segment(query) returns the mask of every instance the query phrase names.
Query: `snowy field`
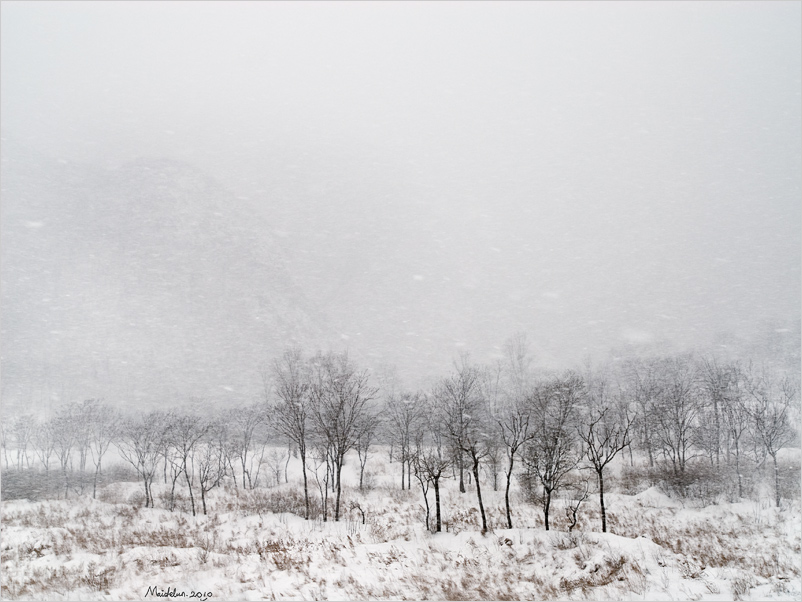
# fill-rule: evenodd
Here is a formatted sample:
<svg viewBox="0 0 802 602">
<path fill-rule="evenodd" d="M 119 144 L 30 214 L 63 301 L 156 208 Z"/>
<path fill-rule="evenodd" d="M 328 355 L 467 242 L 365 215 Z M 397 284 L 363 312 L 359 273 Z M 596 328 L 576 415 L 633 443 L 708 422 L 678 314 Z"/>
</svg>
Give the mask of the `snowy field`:
<svg viewBox="0 0 802 602">
<path fill-rule="evenodd" d="M 551 514 L 551 531 L 544 530 L 542 510 L 513 494 L 515 529 L 505 529 L 503 489 L 494 492 L 490 481 L 481 483 L 491 530 L 482 536 L 473 488 L 460 495 L 454 480 L 446 480 L 442 498 L 444 533 L 428 533 L 421 489 L 400 490 L 399 463 L 389 463 L 386 449 L 372 453 L 368 466 L 370 490 L 358 491 L 358 460 L 350 457 L 344 471 L 343 516 L 340 521 L 305 520 L 293 512 L 303 512 L 299 467 L 290 462 L 289 482 L 253 490 L 219 488 L 210 492 L 208 515 L 191 516 L 184 490 L 179 493 L 176 512 L 165 510 L 170 486 L 153 484 L 157 508 L 142 508 L 142 485 L 134 482 L 116 483 L 101 488 L 95 501 L 88 496 L 46 501 L 4 501 L 2 508 L 2 599 L 187 599 L 195 595 L 201 600 L 320 599 L 575 600 L 800 600 L 801 522 L 798 499 L 775 508 L 768 489 L 755 501 L 705 503 L 670 498 L 653 486 L 631 496 L 614 491 L 605 496 L 610 533 L 601 534 L 598 503 L 592 496 L 580 507 L 577 526 L 569 533 L 565 499 L 558 500 Z M 313 479 L 309 491 L 319 498 Z"/>
</svg>

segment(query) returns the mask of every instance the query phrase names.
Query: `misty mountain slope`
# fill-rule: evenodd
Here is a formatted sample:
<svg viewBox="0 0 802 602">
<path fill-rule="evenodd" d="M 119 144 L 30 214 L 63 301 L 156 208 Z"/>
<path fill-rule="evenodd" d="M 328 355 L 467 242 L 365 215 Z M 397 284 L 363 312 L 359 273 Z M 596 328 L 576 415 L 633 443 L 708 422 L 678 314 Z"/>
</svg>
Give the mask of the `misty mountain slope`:
<svg viewBox="0 0 802 602">
<path fill-rule="evenodd" d="M 3 332 L 3 399 L 10 404 L 44 403 L 98 396 L 114 401 L 138 399 L 146 403 L 179 402 L 190 396 L 253 395 L 259 391 L 259 366 L 290 344 L 303 344 L 320 337 L 322 320 L 290 276 L 282 251 L 272 238 L 270 227 L 213 181 L 190 166 L 174 161 L 141 160 L 107 172 L 62 163 L 16 150 L 4 153 L 2 225 Z"/>
</svg>

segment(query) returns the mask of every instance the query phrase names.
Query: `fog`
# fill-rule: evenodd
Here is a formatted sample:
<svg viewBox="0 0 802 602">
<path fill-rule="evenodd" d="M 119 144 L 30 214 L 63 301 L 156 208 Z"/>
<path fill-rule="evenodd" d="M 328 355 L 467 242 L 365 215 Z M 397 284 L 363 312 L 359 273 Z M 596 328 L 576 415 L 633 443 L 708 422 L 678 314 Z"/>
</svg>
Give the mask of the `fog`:
<svg viewBox="0 0 802 602">
<path fill-rule="evenodd" d="M 288 345 L 348 351 L 363 366 L 377 371 L 394 364 L 407 387 L 421 387 L 448 370 L 457 353 L 468 352 L 479 361 L 491 361 L 511 334 L 526 331 L 538 365 L 556 368 L 605 357 L 627 345 L 659 345 L 688 350 L 774 333 L 799 339 L 802 21 L 799 3 L 580 3 L 194 3 L 2 3 L 2 361 L 4 406 L 49 405 L 91 397 L 148 404 L 225 395 L 248 399 L 261 391 L 260 367 Z"/>
</svg>

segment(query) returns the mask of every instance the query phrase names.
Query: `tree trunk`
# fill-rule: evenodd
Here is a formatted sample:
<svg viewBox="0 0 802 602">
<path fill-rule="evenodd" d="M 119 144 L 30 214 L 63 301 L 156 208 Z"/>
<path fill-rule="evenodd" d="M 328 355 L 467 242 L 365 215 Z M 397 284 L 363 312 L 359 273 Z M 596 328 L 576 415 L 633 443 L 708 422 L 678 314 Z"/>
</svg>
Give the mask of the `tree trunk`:
<svg viewBox="0 0 802 602">
<path fill-rule="evenodd" d="M 433 479 L 433 484 L 435 492 L 436 510 L 436 532 L 441 532 L 441 512 L 440 499 L 439 476 Z"/>
<path fill-rule="evenodd" d="M 188 484 L 189 492 L 190 496 L 191 504 L 192 515 L 195 516 L 196 514 L 194 499 L 192 488 L 191 480 L 186 466 L 186 461 L 184 464 L 184 472 L 187 484 Z"/>
<path fill-rule="evenodd" d="M 100 462 L 98 462 L 95 473 L 94 477 L 93 486 L 93 499 L 96 499 L 96 489 L 98 477 L 100 470 Z"/>
<path fill-rule="evenodd" d="M 307 476 L 306 470 L 306 466 L 305 449 L 300 452 L 301 457 L 303 477 L 304 487 L 305 509 L 305 520 L 309 520 L 309 498 Z"/>
<path fill-rule="evenodd" d="M 461 450 L 458 454 L 458 458 L 459 480 L 459 493 L 465 493 L 466 489 L 465 488 L 463 473 L 464 468 L 463 461 L 462 453 Z"/>
<path fill-rule="evenodd" d="M 147 497 L 149 500 L 150 508 L 155 508 L 155 502 L 152 490 L 152 484 L 155 475 L 151 474 L 150 476 L 146 478 Z"/>
<path fill-rule="evenodd" d="M 424 481 L 421 479 L 420 483 L 425 503 L 426 515 L 425 522 L 426 526 L 426 530 L 429 531 L 430 529 L 430 508 L 428 500 L 427 489 L 425 488 Z"/>
<path fill-rule="evenodd" d="M 480 512 L 482 523 L 482 534 L 487 533 L 487 524 L 485 512 L 482 499 L 479 478 L 479 460 L 474 455 L 473 462 L 473 473 L 476 486 L 476 490 Z"/>
<path fill-rule="evenodd" d="M 232 460 L 229 457 L 228 462 L 228 466 L 231 470 L 231 478 L 234 485 L 235 491 L 239 488 L 237 479 Z"/>
<path fill-rule="evenodd" d="M 549 513 L 551 497 L 551 491 L 547 491 L 544 487 L 544 514 L 545 530 L 548 531 L 549 529 Z"/>
<path fill-rule="evenodd" d="M 143 480 L 145 495 L 145 508 L 149 507 L 149 494 L 148 487 L 147 476 L 143 474 Z"/>
<path fill-rule="evenodd" d="M 335 522 L 339 521 L 340 511 L 341 484 L 340 479 L 341 475 L 342 459 L 336 463 L 335 468 L 336 472 L 335 479 L 336 492 L 335 505 Z"/>
<path fill-rule="evenodd" d="M 292 447 L 291 443 L 288 447 L 288 449 L 287 460 L 285 464 L 284 474 L 285 478 L 285 484 L 289 483 L 288 482 L 288 467 L 289 465 L 292 452 Z"/>
<path fill-rule="evenodd" d="M 715 462 L 718 467 L 720 460 L 720 456 L 719 452 L 720 444 L 720 423 L 717 398 L 716 400 L 714 396 L 714 409 L 715 423 L 716 439 Z"/>
<path fill-rule="evenodd" d="M 174 512 L 174 493 L 177 480 L 178 480 L 178 475 L 173 479 L 172 484 L 170 498 L 170 512 Z"/>
<path fill-rule="evenodd" d="M 328 516 L 328 510 L 329 478 L 329 470 L 327 465 L 326 476 L 324 480 L 322 492 L 323 516 L 323 522 L 327 522 Z"/>
<path fill-rule="evenodd" d="M 208 514 L 207 513 L 207 509 L 205 499 L 205 489 L 203 485 L 201 485 L 202 506 L 204 515 Z"/>
<path fill-rule="evenodd" d="M 508 469 L 506 473 L 505 504 L 506 510 L 507 525 L 509 529 L 513 528 L 511 517 L 510 498 L 511 476 L 513 471 L 514 457 L 512 454 L 510 458 Z"/>
<path fill-rule="evenodd" d="M 772 456 L 773 461 L 775 484 L 775 491 L 776 507 L 780 507 L 780 500 L 781 502 L 780 494 L 779 477 L 779 473 L 776 455 L 776 451 Z"/>
<path fill-rule="evenodd" d="M 602 529 L 603 533 L 606 533 L 606 513 L 604 501 L 604 488 L 603 469 L 598 470 L 599 487 L 600 505 L 601 509 Z"/>
</svg>

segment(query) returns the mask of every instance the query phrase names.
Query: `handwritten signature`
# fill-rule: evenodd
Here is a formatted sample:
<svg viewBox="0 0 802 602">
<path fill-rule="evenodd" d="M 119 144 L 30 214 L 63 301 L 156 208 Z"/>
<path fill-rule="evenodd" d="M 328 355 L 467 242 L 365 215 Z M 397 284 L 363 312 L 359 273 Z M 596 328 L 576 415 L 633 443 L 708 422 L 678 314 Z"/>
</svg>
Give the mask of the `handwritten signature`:
<svg viewBox="0 0 802 602">
<path fill-rule="evenodd" d="M 189 592 L 182 590 L 178 590 L 174 587 L 160 588 L 157 586 L 150 586 L 147 591 L 144 597 L 146 598 L 150 596 L 170 598 L 182 598 L 197 599 L 201 602 L 206 602 L 208 599 L 213 597 L 213 592 L 206 592 L 190 590 Z"/>
</svg>

